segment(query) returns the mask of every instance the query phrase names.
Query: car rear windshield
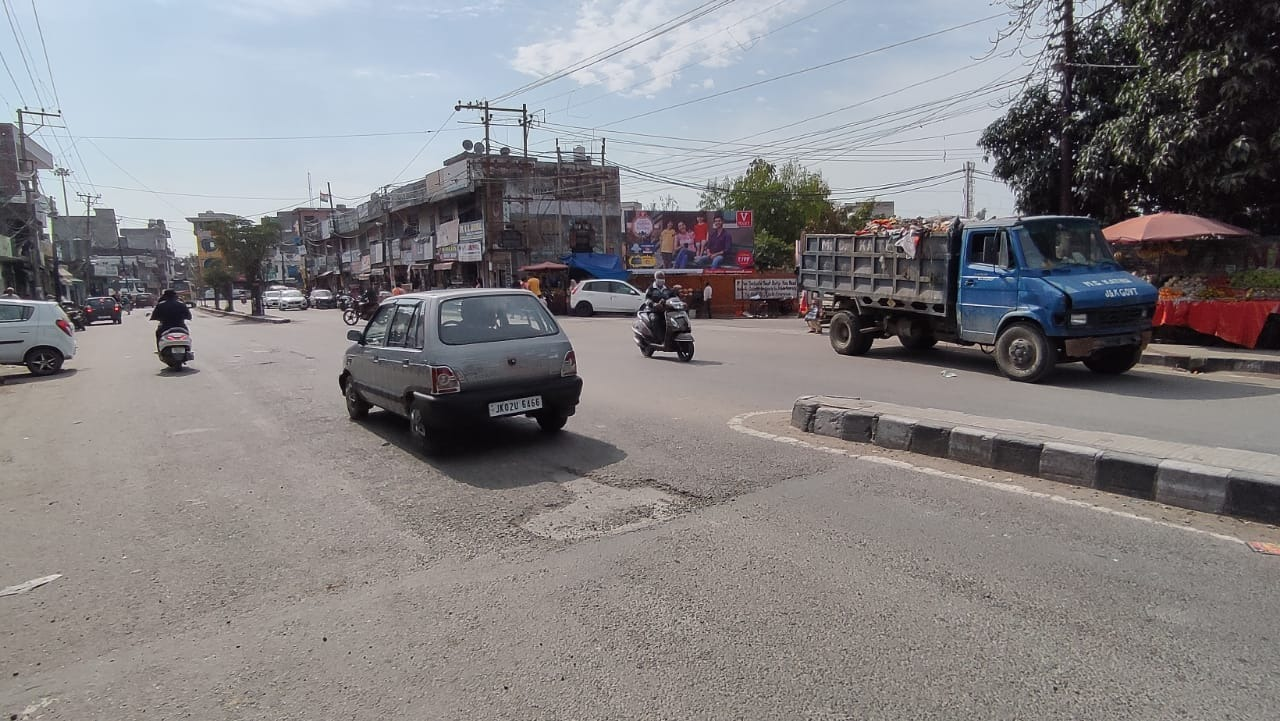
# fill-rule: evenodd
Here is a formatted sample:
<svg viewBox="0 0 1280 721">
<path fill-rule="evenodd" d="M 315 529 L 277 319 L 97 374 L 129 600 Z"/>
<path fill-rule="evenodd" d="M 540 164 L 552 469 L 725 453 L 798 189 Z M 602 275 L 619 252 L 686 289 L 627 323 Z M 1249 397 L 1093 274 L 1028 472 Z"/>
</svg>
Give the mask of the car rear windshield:
<svg viewBox="0 0 1280 721">
<path fill-rule="evenodd" d="M 442 342 L 451 345 L 461 345 L 550 336 L 559 333 L 558 325 L 540 301 L 528 294 L 474 296 L 451 299 L 441 303 L 439 312 L 440 336 Z"/>
<path fill-rule="evenodd" d="M 100 298 L 92 298 L 88 299 L 88 303 L 92 305 L 107 306 L 114 306 L 116 303 L 115 299 L 107 297 Z"/>
</svg>

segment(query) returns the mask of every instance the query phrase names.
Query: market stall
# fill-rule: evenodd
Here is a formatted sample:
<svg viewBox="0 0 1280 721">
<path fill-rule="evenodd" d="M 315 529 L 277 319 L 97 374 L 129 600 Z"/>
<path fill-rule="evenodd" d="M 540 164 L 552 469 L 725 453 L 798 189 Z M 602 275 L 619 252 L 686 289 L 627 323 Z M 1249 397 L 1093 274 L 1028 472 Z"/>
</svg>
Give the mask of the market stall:
<svg viewBox="0 0 1280 721">
<path fill-rule="evenodd" d="M 1136 217 L 1104 229 L 1104 234 L 1116 250 L 1116 259 L 1129 271 L 1149 281 L 1159 289 L 1159 299 L 1153 321 L 1159 334 L 1161 328 L 1184 328 L 1248 348 L 1256 348 L 1271 315 L 1280 314 L 1280 271 L 1277 267 L 1277 240 L 1259 238 L 1247 230 L 1196 216 L 1168 213 Z"/>
<path fill-rule="evenodd" d="M 524 266 L 519 269 L 522 274 L 538 276 L 541 283 L 541 294 L 546 301 L 548 307 L 553 314 L 562 315 L 568 314 L 568 303 L 569 267 L 563 264 L 551 262 L 544 262 L 536 264 Z"/>
</svg>

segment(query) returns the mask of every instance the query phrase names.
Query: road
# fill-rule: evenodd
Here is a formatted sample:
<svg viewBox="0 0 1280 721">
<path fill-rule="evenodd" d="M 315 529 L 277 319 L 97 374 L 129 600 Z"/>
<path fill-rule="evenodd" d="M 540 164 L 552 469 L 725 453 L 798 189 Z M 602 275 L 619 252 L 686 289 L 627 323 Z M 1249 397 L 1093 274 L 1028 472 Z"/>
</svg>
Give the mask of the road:
<svg viewBox="0 0 1280 721">
<path fill-rule="evenodd" d="M 8 375 L 0 389 L 0 587 L 53 573 L 58 581 L 0 601 L 0 712 L 20 719 L 1270 719 L 1280 703 L 1273 674 L 1280 558 L 1251 553 L 1228 536 L 1274 539 L 1277 531 L 1178 510 L 1092 494 L 1098 506 L 1052 501 L 1053 484 L 1015 478 L 1003 484 L 951 480 L 905 463 L 859 461 L 738 431 L 728 425 L 739 413 L 787 408 L 803 392 L 857 396 L 1276 453 L 1272 425 L 1278 384 L 1244 377 L 1195 377 L 1159 371 L 1101 380 L 1067 368 L 1053 386 L 1026 386 L 1001 380 L 986 360 L 960 351 L 909 360 L 890 347 L 860 359 L 837 357 L 797 322 L 697 323 L 698 357 L 690 364 L 641 357 L 627 341 L 626 318 L 566 319 L 587 390 L 566 434 L 547 440 L 524 418 L 461 440 L 452 454 L 426 460 L 411 447 L 403 422 L 377 412 L 362 424 L 347 420 L 336 383 L 345 330 L 333 311 L 307 311 L 275 326 L 198 315 L 194 369 L 173 375 L 149 353 L 150 325 L 138 315 L 81 334 L 72 371 L 44 380 Z M 785 418 L 758 417 L 785 434 Z"/>
</svg>

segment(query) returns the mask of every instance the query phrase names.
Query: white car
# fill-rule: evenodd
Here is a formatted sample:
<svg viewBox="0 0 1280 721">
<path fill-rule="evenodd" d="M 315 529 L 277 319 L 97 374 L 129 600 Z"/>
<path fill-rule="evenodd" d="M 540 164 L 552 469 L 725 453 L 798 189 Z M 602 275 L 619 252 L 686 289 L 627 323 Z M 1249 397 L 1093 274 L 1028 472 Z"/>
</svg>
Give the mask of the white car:
<svg viewBox="0 0 1280 721">
<path fill-rule="evenodd" d="M 73 326 L 63 310 L 57 303 L 0 298 L 0 364 L 26 366 L 32 375 L 41 376 L 57 373 L 65 361 L 74 357 L 77 349 Z"/>
<path fill-rule="evenodd" d="M 574 315 L 589 316 L 598 312 L 635 314 L 644 302 L 644 294 L 626 282 L 612 280 L 593 279 L 580 282 L 572 291 L 569 303 Z"/>
<path fill-rule="evenodd" d="M 278 302 L 279 309 L 284 310 L 295 309 L 300 310 L 308 308 L 307 300 L 301 290 L 291 289 L 282 291 L 281 290 Z"/>
<path fill-rule="evenodd" d="M 280 308 L 280 302 L 283 291 L 277 290 L 268 290 L 263 293 L 262 298 L 265 308 Z"/>
</svg>

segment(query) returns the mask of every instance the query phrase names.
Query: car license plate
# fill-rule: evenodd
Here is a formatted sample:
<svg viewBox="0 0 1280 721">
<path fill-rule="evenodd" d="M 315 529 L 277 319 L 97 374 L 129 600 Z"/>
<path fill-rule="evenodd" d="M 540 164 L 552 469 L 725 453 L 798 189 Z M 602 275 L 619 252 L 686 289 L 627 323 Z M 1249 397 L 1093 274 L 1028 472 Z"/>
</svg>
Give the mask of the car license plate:
<svg viewBox="0 0 1280 721">
<path fill-rule="evenodd" d="M 518 414 L 541 409 L 543 406 L 541 395 L 517 399 L 497 402 L 489 403 L 489 417 L 495 417 Z"/>
</svg>

